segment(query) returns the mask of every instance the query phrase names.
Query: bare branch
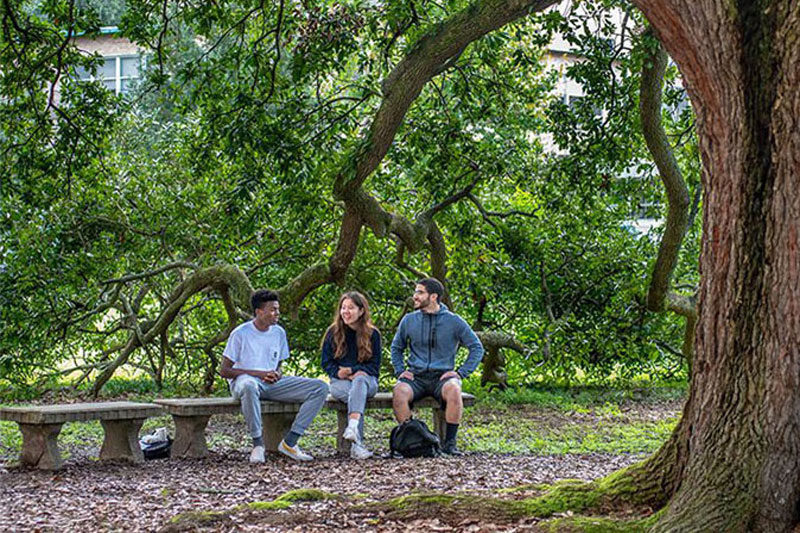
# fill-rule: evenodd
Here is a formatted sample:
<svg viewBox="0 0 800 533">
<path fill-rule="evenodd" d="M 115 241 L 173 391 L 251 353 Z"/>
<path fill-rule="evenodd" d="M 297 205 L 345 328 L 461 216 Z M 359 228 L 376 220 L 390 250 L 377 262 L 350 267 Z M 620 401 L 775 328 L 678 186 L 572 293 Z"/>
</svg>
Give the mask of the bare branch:
<svg viewBox="0 0 800 533">
<path fill-rule="evenodd" d="M 470 184 L 460 191 L 450 196 L 441 202 L 433 206 L 424 212 L 420 214 L 419 219 L 424 219 L 431 220 L 436 214 L 462 199 L 471 195 L 473 190 L 480 178 L 480 176 L 476 176 Z M 479 169 L 475 166 L 460 176 L 455 179 L 459 181 L 472 172 L 477 172 Z"/>
<path fill-rule="evenodd" d="M 177 268 L 189 268 L 193 270 L 198 270 L 199 266 L 195 264 L 183 261 L 177 261 L 152 270 L 140 273 L 127 275 L 120 278 L 111 279 L 103 281 L 101 284 L 106 285 L 114 283 L 125 283 L 136 280 L 150 277 Z"/>
</svg>

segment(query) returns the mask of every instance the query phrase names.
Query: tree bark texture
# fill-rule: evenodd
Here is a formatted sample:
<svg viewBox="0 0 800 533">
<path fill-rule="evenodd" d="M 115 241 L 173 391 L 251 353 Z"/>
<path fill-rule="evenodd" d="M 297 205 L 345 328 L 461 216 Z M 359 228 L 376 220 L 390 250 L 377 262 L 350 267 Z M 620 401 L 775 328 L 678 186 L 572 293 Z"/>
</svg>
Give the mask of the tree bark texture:
<svg viewBox="0 0 800 533">
<path fill-rule="evenodd" d="M 685 465 L 680 468 L 679 483 L 654 531 L 791 531 L 800 519 L 800 274 L 800 1 L 745 1 L 635 0 L 682 71 L 696 115 L 703 163 L 704 219 L 697 330 L 690 395 L 681 424 L 673 437 L 678 449 L 685 450 Z"/>
</svg>

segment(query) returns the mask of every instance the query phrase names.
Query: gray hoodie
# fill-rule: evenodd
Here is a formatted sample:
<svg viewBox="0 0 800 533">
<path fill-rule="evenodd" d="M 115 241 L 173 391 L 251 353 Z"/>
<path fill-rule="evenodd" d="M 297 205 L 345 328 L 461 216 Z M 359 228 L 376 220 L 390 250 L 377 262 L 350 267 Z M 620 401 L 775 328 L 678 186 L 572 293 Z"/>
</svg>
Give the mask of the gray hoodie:
<svg viewBox="0 0 800 533">
<path fill-rule="evenodd" d="M 470 352 L 465 362 L 457 371 L 461 377 L 466 377 L 476 369 L 483 356 L 484 350 L 480 341 L 467 323 L 459 316 L 449 311 L 444 304 L 440 304 L 440 310 L 436 313 L 426 313 L 415 311 L 404 316 L 400 323 L 391 345 L 391 358 L 396 376 L 407 370 L 416 373 L 432 370 L 444 372 L 454 370 L 456 353 L 460 345 L 466 346 Z M 411 349 L 407 364 L 404 360 L 404 353 L 407 346 Z"/>
</svg>

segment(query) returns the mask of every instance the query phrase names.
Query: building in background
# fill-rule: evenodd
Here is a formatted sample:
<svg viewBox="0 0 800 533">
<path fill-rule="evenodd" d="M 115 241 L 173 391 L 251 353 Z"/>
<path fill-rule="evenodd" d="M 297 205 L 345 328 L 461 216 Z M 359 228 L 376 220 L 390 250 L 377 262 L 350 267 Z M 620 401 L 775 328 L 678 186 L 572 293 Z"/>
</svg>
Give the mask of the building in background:
<svg viewBox="0 0 800 533">
<path fill-rule="evenodd" d="M 77 48 L 88 55 L 97 54 L 103 57 L 103 62 L 98 68 L 94 75 L 84 69 L 78 69 L 77 74 L 78 79 L 85 80 L 98 80 L 117 95 L 126 94 L 140 79 L 145 56 L 144 51 L 126 38 L 121 36 L 117 27 L 112 26 L 102 28 L 99 36 L 89 37 L 77 36 L 74 41 Z"/>
</svg>

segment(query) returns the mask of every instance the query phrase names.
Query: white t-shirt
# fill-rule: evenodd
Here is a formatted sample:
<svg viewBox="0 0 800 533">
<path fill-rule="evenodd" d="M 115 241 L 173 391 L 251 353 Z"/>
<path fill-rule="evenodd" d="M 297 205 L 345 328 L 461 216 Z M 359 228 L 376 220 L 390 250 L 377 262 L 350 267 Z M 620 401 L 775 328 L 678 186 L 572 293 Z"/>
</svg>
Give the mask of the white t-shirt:
<svg viewBox="0 0 800 533">
<path fill-rule="evenodd" d="M 270 326 L 267 331 L 261 331 L 257 329 L 252 320 L 242 324 L 233 330 L 228 339 L 223 355 L 234 363 L 233 368 L 266 371 L 275 371 L 281 361 L 289 358 L 289 349 L 285 330 L 277 324 Z"/>
</svg>

